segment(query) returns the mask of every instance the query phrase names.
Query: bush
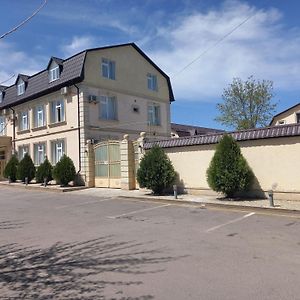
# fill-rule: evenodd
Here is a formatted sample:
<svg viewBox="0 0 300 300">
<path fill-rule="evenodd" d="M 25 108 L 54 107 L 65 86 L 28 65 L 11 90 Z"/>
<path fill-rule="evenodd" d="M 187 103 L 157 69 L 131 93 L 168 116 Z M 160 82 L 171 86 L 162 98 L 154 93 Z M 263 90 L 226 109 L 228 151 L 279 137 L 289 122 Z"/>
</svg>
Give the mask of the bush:
<svg viewBox="0 0 300 300">
<path fill-rule="evenodd" d="M 45 182 L 44 181 L 44 178 L 46 178 L 46 183 L 47 183 L 53 179 L 52 174 L 53 168 L 51 164 L 48 159 L 47 157 L 44 162 L 38 167 L 36 174 L 36 182 L 41 183 Z"/>
<path fill-rule="evenodd" d="M 137 172 L 137 180 L 142 188 L 146 187 L 147 188 L 152 190 L 154 194 L 162 194 L 163 191 L 174 183 L 176 176 L 172 163 L 164 152 L 160 147 L 156 146 L 149 151 L 145 154 L 140 163 L 140 166 Z"/>
<path fill-rule="evenodd" d="M 249 189 L 253 181 L 254 176 L 244 157 L 242 155 L 239 146 L 236 142 L 232 137 L 228 135 L 224 135 L 217 146 L 215 153 L 210 163 L 210 165 L 207 171 L 207 180 L 210 187 L 215 191 L 224 193 L 226 197 L 233 197 L 237 192 L 241 192 L 245 191 Z"/>
<path fill-rule="evenodd" d="M 36 170 L 33 162 L 30 156 L 26 153 L 22 160 L 20 162 L 18 166 L 17 177 L 17 178 L 23 182 L 25 182 L 25 179 L 27 176 L 28 180 L 28 184 L 35 176 L 35 174 Z"/>
<path fill-rule="evenodd" d="M 68 156 L 64 155 L 63 155 L 61 159 L 56 165 L 53 170 L 53 176 L 56 181 L 62 186 L 66 186 L 69 182 L 74 180 L 76 175 L 76 172 L 75 167 L 73 162 Z"/>
<path fill-rule="evenodd" d="M 4 177 L 6 178 L 10 178 L 11 182 L 15 182 L 17 178 L 17 171 L 19 162 L 17 157 L 16 155 L 12 155 L 12 156 L 6 165 L 5 169 L 4 170 Z"/>
</svg>

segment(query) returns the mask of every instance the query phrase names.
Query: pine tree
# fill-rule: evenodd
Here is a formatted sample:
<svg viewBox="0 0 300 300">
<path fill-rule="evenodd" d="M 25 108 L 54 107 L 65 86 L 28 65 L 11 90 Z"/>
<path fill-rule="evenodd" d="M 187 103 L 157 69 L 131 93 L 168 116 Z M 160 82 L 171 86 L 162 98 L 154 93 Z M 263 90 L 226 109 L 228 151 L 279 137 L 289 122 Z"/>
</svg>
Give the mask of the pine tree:
<svg viewBox="0 0 300 300">
<path fill-rule="evenodd" d="M 62 186 L 67 186 L 69 182 L 74 180 L 76 175 L 76 172 L 75 167 L 73 162 L 68 156 L 64 155 L 63 155 L 61 159 L 56 165 L 53 170 L 53 176 L 56 181 Z"/>
<path fill-rule="evenodd" d="M 139 168 L 137 172 L 137 179 L 141 187 L 145 187 L 152 190 L 154 194 L 162 194 L 165 189 L 169 187 L 174 183 L 176 176 L 173 166 L 167 155 L 165 153 L 159 146 L 155 146 L 145 154 L 140 163 Z"/>
<path fill-rule="evenodd" d="M 53 179 L 52 174 L 53 168 L 47 157 L 46 157 L 45 161 L 38 167 L 36 174 L 36 182 L 41 183 L 45 182 L 44 181 L 45 178 L 47 183 Z"/>
<path fill-rule="evenodd" d="M 11 182 L 15 182 L 17 178 L 17 171 L 19 162 L 17 157 L 16 155 L 12 155 L 10 159 L 6 165 L 4 171 L 4 176 L 5 178 L 9 178 Z"/>
<path fill-rule="evenodd" d="M 29 179 L 28 180 L 28 184 L 35 176 L 35 174 L 36 170 L 33 162 L 30 156 L 26 153 L 22 160 L 20 162 L 18 166 L 17 178 L 23 182 L 25 182 L 25 178 Z"/>
<path fill-rule="evenodd" d="M 224 135 L 217 146 L 215 153 L 210 163 L 210 165 L 207 171 L 207 180 L 210 187 L 215 191 L 224 193 L 226 197 L 232 197 L 238 192 L 242 192 L 248 190 L 251 186 L 254 176 L 244 157 L 242 156 L 239 145 L 237 143 L 232 137 L 228 135 Z"/>
</svg>

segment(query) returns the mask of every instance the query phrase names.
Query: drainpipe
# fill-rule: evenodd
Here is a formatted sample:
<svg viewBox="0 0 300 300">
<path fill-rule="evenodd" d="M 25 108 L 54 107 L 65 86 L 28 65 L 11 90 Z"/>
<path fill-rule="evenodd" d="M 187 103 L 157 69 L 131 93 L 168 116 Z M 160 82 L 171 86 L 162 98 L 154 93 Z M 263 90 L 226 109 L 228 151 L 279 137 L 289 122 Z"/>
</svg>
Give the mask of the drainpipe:
<svg viewBox="0 0 300 300">
<path fill-rule="evenodd" d="M 15 111 L 12 107 L 8 108 L 13 112 L 13 154 L 17 153 L 16 152 L 15 141 Z"/>
<path fill-rule="evenodd" d="M 77 90 L 77 102 L 78 124 L 78 140 L 79 162 L 79 169 L 77 173 L 78 175 L 81 171 L 81 142 L 80 125 L 80 104 L 79 91 L 80 91 L 79 87 L 75 84 L 74 85 Z"/>
</svg>

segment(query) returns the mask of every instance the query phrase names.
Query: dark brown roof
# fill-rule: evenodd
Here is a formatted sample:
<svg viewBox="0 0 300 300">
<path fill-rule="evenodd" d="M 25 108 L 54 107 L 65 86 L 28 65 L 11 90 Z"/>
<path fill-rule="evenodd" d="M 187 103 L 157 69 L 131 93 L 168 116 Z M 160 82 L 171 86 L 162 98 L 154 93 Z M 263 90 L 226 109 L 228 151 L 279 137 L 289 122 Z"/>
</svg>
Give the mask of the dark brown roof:
<svg viewBox="0 0 300 300">
<path fill-rule="evenodd" d="M 171 130 L 175 131 L 178 135 L 180 137 L 187 136 L 202 135 L 212 133 L 220 133 L 225 131 L 223 130 L 216 129 L 210 128 L 202 127 L 190 125 L 186 125 L 182 124 L 171 123 Z"/>
<path fill-rule="evenodd" d="M 230 135 L 237 141 L 242 141 L 263 139 L 283 137 L 300 136 L 300 124 L 291 124 L 287 125 L 284 125 L 269 127 L 239 131 L 228 133 Z M 222 137 L 224 133 L 219 133 L 217 134 L 213 134 L 201 135 L 189 137 L 184 137 L 175 139 L 171 139 L 156 141 L 149 141 L 145 143 L 145 149 L 151 149 L 155 144 L 163 148 L 167 148 L 188 146 L 195 145 L 216 144 Z"/>
<path fill-rule="evenodd" d="M 126 46 L 131 46 L 136 50 L 154 67 L 166 78 L 168 86 L 170 98 L 170 101 L 174 101 L 174 97 L 171 85 L 170 79 L 147 55 L 134 43 L 129 43 L 125 44 L 122 44 L 89 49 L 83 51 L 71 57 L 64 60 L 54 57 L 51 58 L 48 64 L 53 60 L 62 65 L 60 77 L 59 79 L 49 83 L 48 70 L 46 69 L 38 73 L 28 77 L 28 76 L 20 74 L 17 79 L 21 77 L 25 81 L 28 83 L 24 94 L 19 96 L 17 94 L 16 84 L 5 88 L 5 96 L 3 101 L 0 105 L 0 109 L 1 109 L 22 103 L 60 89 L 62 87 L 78 83 L 84 79 L 84 75 L 83 68 L 86 55 L 87 52 Z"/>
<path fill-rule="evenodd" d="M 293 109 L 299 105 L 300 105 L 300 102 L 294 105 L 295 106 L 290 107 L 283 111 L 273 116 L 273 117 L 269 125 L 271 126 L 271 125 L 275 118 L 279 116 L 284 113 L 288 112 L 289 110 Z"/>
<path fill-rule="evenodd" d="M 55 81 L 49 83 L 48 71 L 46 69 L 32 76 L 29 76 L 27 80 L 27 86 L 24 94 L 19 96 L 17 94 L 17 89 L 15 84 L 5 89 L 5 97 L 3 102 L 1 103 L 0 108 L 5 108 L 10 106 L 15 105 L 28 101 L 46 94 L 59 89 L 64 86 L 79 82 L 83 80 L 83 66 L 86 52 L 84 51 L 63 61 L 63 65 L 61 74 L 59 79 Z M 24 78 L 22 74 L 22 80 Z M 19 74 L 18 78 L 21 77 Z"/>
</svg>

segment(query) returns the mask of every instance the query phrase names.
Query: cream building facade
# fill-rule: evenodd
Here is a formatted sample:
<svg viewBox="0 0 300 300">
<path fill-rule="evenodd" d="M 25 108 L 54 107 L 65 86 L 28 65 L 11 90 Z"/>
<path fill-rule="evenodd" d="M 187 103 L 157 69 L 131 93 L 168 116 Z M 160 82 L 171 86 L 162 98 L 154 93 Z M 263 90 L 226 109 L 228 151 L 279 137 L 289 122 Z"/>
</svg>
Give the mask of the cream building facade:
<svg viewBox="0 0 300 300">
<path fill-rule="evenodd" d="M 297 103 L 297 104 L 278 114 L 274 116 L 271 122 L 270 121 L 270 126 L 284 125 L 289 124 L 300 123 L 300 103 Z"/>
<path fill-rule="evenodd" d="M 170 104 L 174 99 L 169 77 L 148 57 L 133 43 L 85 50 L 67 59 L 51 58 L 46 69 L 32 76 L 19 75 L 14 85 L 8 87 L 0 86 L 0 135 L 12 137 L 12 149 L 21 158 L 28 152 L 37 167 L 47 156 L 52 164 L 56 163 L 64 153 L 71 157 L 74 162 L 76 169 L 82 176 L 83 181 L 86 181 L 86 171 L 88 167 L 86 151 L 87 141 L 121 140 L 125 133 L 132 139 L 136 139 L 141 131 L 158 138 L 165 138 L 170 136 Z"/>
</svg>

